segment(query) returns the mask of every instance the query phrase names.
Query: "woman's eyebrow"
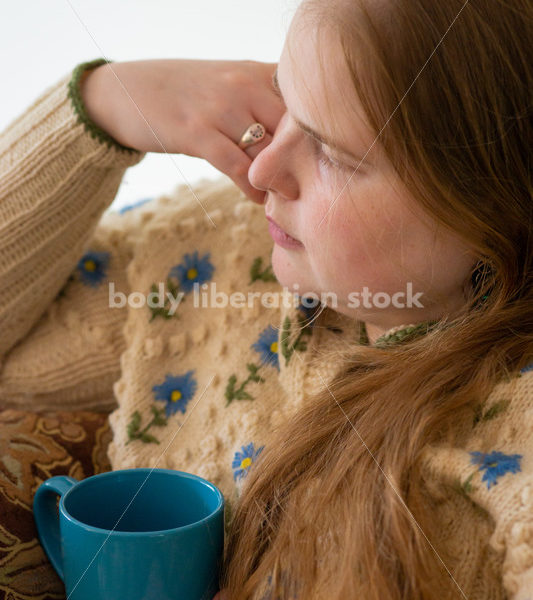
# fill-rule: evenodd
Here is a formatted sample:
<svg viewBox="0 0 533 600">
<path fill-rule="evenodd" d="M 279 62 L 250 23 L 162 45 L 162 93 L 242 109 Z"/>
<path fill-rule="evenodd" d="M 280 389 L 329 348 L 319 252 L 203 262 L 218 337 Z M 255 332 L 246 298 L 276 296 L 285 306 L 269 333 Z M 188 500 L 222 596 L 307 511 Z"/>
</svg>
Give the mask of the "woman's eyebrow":
<svg viewBox="0 0 533 600">
<path fill-rule="evenodd" d="M 356 156 L 348 150 L 341 147 L 332 140 L 316 131 L 298 119 L 293 117 L 293 119 L 300 129 L 321 143 L 327 146 L 332 150 L 345 155 L 359 162 L 361 161 L 361 158 Z M 274 92 L 279 99 L 285 104 L 279 85 L 277 74 L 277 67 L 272 76 L 272 83 Z"/>
</svg>

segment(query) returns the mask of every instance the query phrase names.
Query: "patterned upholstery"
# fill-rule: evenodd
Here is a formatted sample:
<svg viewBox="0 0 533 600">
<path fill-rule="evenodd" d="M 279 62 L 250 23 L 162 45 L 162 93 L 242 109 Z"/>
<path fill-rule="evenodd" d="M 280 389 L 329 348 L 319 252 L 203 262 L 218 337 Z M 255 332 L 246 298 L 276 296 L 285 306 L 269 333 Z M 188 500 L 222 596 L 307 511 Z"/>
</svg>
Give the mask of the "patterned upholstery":
<svg viewBox="0 0 533 600">
<path fill-rule="evenodd" d="M 37 488 L 45 479 L 58 475 L 68 475 L 80 480 L 93 474 L 111 470 L 106 451 L 112 434 L 108 424 L 107 413 L 58 411 L 37 413 L 30 411 L 6 409 L 0 411 L 0 600 L 27 600 L 35 598 L 42 600 L 65 600 L 64 586 L 48 559 L 38 539 L 32 508 L 33 498 Z"/>
</svg>

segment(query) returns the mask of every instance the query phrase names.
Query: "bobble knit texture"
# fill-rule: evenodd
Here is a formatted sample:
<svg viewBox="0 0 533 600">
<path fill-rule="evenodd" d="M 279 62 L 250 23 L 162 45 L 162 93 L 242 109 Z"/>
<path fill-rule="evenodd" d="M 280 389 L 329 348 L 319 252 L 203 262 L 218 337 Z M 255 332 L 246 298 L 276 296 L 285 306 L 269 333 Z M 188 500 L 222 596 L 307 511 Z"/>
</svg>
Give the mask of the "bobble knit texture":
<svg viewBox="0 0 533 600">
<path fill-rule="evenodd" d="M 108 451 L 113 469 L 157 466 L 196 473 L 219 486 L 227 501 L 227 524 L 250 469 L 259 468 L 269 432 L 288 419 L 338 372 L 334 353 L 357 340 L 368 344 L 364 325 L 328 309 L 309 325 L 309 312 L 298 305 L 264 307 L 258 297 L 243 306 L 194 306 L 194 282 L 208 295 L 214 284 L 217 292 L 270 294 L 273 305 L 281 290 L 269 267 L 272 242 L 265 226 L 263 208 L 248 201 L 227 177 L 197 183 L 193 193 L 186 185 L 118 212 L 108 210 L 126 169 L 140 161 L 144 154 L 120 145 L 89 121 L 77 90 L 82 72 L 105 62 L 101 59 L 82 64 L 47 90 L 0 136 L 0 395 L 2 407 L 108 409 L 113 438 Z M 425 447 L 421 464 L 436 522 L 443 524 L 438 553 L 469 600 L 524 600 L 533 597 L 533 373 L 532 367 L 497 385 L 471 423 L 458 423 L 456 446 Z M 109 284 L 116 292 L 145 298 L 161 284 L 165 292 L 184 295 L 173 315 L 169 303 L 152 309 L 136 300 L 120 308 L 109 307 Z M 375 343 L 383 348 L 428 331 L 428 324 L 412 324 L 391 329 Z M 456 585 L 448 578 L 434 596 L 442 597 Z"/>
</svg>

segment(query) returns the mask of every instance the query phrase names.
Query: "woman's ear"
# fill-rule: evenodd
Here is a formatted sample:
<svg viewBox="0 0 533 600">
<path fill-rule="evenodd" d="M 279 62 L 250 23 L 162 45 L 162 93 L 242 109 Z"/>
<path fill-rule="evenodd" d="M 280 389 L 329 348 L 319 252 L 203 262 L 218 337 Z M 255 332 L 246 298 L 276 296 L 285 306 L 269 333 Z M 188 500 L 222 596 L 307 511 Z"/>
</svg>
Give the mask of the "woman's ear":
<svg viewBox="0 0 533 600">
<path fill-rule="evenodd" d="M 484 302 L 489 296 L 493 286 L 491 286 L 486 282 L 490 282 L 493 276 L 493 272 L 489 263 L 485 259 L 480 259 L 475 265 L 471 274 L 470 280 L 474 295 L 478 295 L 483 286 L 485 286 L 486 292 L 481 298 L 479 302 Z"/>
</svg>

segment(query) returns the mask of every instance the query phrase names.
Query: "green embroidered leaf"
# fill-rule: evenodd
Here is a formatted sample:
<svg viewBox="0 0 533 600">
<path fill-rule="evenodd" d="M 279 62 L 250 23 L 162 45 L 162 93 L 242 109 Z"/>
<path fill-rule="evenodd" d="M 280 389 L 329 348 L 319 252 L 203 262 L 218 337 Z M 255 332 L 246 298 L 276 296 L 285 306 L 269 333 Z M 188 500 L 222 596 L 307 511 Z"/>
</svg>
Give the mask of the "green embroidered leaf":
<svg viewBox="0 0 533 600">
<path fill-rule="evenodd" d="M 470 494 L 478 488 L 471 485 L 471 481 L 476 472 L 473 472 L 462 484 L 459 479 L 456 479 L 454 486 L 453 486 L 456 491 L 457 492 L 466 498 L 469 498 L 469 494 Z"/>
<path fill-rule="evenodd" d="M 299 317 L 297 323 L 299 327 L 299 333 L 292 345 L 290 341 L 291 335 L 291 323 L 290 318 L 286 316 L 283 323 L 280 337 L 281 347 L 281 352 L 285 359 L 287 365 L 294 351 L 307 351 L 307 341 L 301 338 L 312 335 L 312 325 L 306 322 L 305 316 Z"/>
<path fill-rule="evenodd" d="M 179 284 L 174 285 L 171 279 L 172 278 L 167 278 L 167 286 L 171 294 L 175 297 L 176 297 L 179 289 Z"/>
<path fill-rule="evenodd" d="M 137 411 L 135 411 L 132 416 L 132 418 L 130 422 L 127 426 L 128 435 L 131 437 L 136 431 L 138 431 L 140 425 L 141 419 L 140 413 Z"/>
<path fill-rule="evenodd" d="M 278 281 L 273 273 L 271 265 L 267 265 L 264 270 L 261 271 L 262 265 L 262 257 L 256 257 L 253 262 L 250 269 L 250 284 L 254 282 L 259 279 L 263 281 Z"/>
<path fill-rule="evenodd" d="M 252 363 L 247 363 L 247 367 L 250 373 L 248 380 L 250 381 L 259 382 L 265 382 L 264 378 L 260 377 L 257 373 L 260 367 Z"/>
<path fill-rule="evenodd" d="M 245 387 L 251 382 L 263 383 L 266 380 L 257 374 L 261 367 L 253 363 L 247 363 L 247 368 L 249 372 L 249 376 L 241 384 L 239 388 L 235 389 L 237 378 L 235 374 L 232 374 L 228 380 L 225 391 L 226 403 L 226 407 L 234 400 L 254 400 L 255 398 L 249 393 L 245 391 Z"/>
<path fill-rule="evenodd" d="M 160 316 L 167 320 L 172 317 L 165 308 L 161 307 L 150 307 L 151 312 L 152 310 L 152 315 L 149 321 L 150 323 L 155 317 Z"/>
<path fill-rule="evenodd" d="M 503 400 L 498 402 L 491 406 L 483 416 L 483 420 L 489 420 L 495 418 L 499 414 L 505 410 L 509 404 L 510 400 Z"/>
<path fill-rule="evenodd" d="M 134 440 L 139 439 L 145 443 L 161 443 L 152 435 L 146 432 L 153 426 L 162 426 L 167 425 L 167 419 L 163 415 L 163 409 L 158 409 L 156 406 L 152 405 L 151 410 L 154 416 L 145 428 L 141 431 L 139 431 L 141 420 L 141 416 L 139 412 L 135 411 L 130 422 L 127 426 L 128 439 L 127 444 Z"/>
<path fill-rule="evenodd" d="M 474 475 L 474 473 L 472 473 L 465 481 L 462 485 L 463 491 L 467 494 L 471 493 L 475 488 L 471 485 L 471 481 Z"/>
<path fill-rule="evenodd" d="M 154 425 L 159 426 L 167 425 L 167 418 L 164 416 L 165 412 L 163 408 L 159 409 L 154 405 L 153 404 L 151 408 L 153 415 L 154 413 L 154 417 L 152 421 Z"/>
<path fill-rule="evenodd" d="M 474 416 L 473 425 L 474 426 L 481 421 L 486 421 L 490 420 L 494 418 L 506 410 L 509 404 L 510 400 L 503 400 L 494 404 L 483 414 L 483 405 L 479 404 L 475 406 L 474 412 Z"/>
<path fill-rule="evenodd" d="M 250 283 L 252 283 L 258 279 L 261 266 L 262 262 L 262 258 L 260 257 L 256 257 L 258 258 L 255 258 L 251 266 L 250 271 L 250 279 L 251 279 Z"/>
<path fill-rule="evenodd" d="M 229 378 L 226 386 L 225 393 L 225 397 L 227 401 L 226 406 L 228 406 L 234 398 L 235 396 L 234 388 L 236 383 L 237 379 L 235 374 L 232 374 Z"/>
<path fill-rule="evenodd" d="M 152 435 L 147 433 L 142 433 L 141 437 L 140 439 L 145 443 L 155 443 L 160 444 L 160 441 Z"/>
<path fill-rule="evenodd" d="M 176 317 L 176 318 L 180 318 L 176 310 L 173 314 L 169 314 L 173 304 L 166 294 L 169 292 L 176 301 L 178 294 L 179 284 L 175 285 L 170 278 L 167 278 L 167 284 L 168 292 L 164 292 L 164 307 L 152 306 L 147 305 L 152 314 L 148 322 L 152 322 L 155 318 L 159 316 L 166 320 Z M 151 293 L 157 294 L 159 290 L 154 282 L 151 287 Z M 180 299 L 180 303 L 178 306 L 185 301 L 186 297 L 184 296 Z"/>
</svg>

